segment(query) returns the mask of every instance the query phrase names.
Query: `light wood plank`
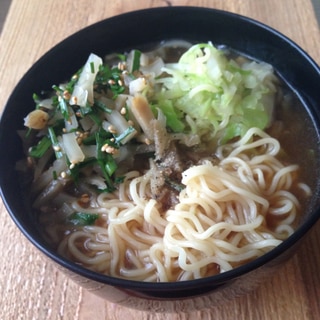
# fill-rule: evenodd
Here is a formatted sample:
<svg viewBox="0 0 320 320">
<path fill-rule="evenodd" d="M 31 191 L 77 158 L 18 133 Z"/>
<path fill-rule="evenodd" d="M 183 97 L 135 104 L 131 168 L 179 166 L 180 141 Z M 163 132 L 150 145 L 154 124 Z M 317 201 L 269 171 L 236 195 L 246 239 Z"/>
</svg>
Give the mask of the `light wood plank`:
<svg viewBox="0 0 320 320">
<path fill-rule="evenodd" d="M 22 236 L 8 216 L 0 201 L 0 251 L 2 255 L 0 267 L 0 319 L 146 319 L 170 319 L 174 320 L 191 319 L 283 319 L 304 320 L 318 319 L 320 315 L 319 301 L 320 297 L 320 223 L 318 223 L 295 257 L 291 260 L 269 281 L 250 294 L 234 300 L 221 306 L 188 314 L 173 314 L 165 315 L 131 310 L 108 302 L 79 287 L 51 264 Z M 319 63 L 320 59 L 320 33 L 310 1 L 292 0 L 195 0 L 147 1 L 115 0 L 111 1 L 99 0 L 92 1 L 82 0 L 75 1 L 35 0 L 13 0 L 0 40 L 0 108 L 4 105 L 10 93 L 23 74 L 27 71 L 38 58 L 60 41 L 80 29 L 92 23 L 117 14 L 143 8 L 171 5 L 189 5 L 212 7 L 245 15 L 274 27 L 298 43 Z"/>
</svg>

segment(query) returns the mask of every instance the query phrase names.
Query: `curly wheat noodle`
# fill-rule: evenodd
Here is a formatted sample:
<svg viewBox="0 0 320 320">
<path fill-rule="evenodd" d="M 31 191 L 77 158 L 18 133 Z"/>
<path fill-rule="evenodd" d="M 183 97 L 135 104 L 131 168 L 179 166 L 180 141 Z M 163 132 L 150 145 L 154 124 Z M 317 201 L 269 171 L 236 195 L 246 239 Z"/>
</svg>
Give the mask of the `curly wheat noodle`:
<svg viewBox="0 0 320 320">
<path fill-rule="evenodd" d="M 97 196 L 96 206 L 87 211 L 102 213 L 102 223 L 97 226 L 85 227 L 83 231 L 74 231 L 60 244 L 59 252 L 92 269 L 112 276 L 144 281 L 175 281 L 199 278 L 228 270 L 260 256 L 279 244 L 293 232 L 297 213 L 300 205 L 298 200 L 291 191 L 295 181 L 297 165 L 285 165 L 275 158 L 280 149 L 279 142 L 258 129 L 250 129 L 244 137 L 235 143 L 219 147 L 217 153 L 220 163 L 216 165 L 206 161 L 183 172 L 182 183 L 186 185 L 179 195 L 179 204 L 163 213 L 155 200 L 151 198 L 150 186 L 151 172 L 140 175 L 138 171 L 132 171 L 126 174 L 124 182 L 120 185 L 119 190 L 111 194 L 101 194 Z M 297 186 L 307 194 L 311 191 L 306 185 L 302 184 Z"/>
</svg>

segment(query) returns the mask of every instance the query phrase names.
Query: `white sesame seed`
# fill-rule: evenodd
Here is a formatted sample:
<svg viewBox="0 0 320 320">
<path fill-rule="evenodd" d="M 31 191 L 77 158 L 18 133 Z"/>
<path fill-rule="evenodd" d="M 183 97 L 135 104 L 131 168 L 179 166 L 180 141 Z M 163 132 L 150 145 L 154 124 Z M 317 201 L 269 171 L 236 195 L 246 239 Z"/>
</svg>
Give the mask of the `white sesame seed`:
<svg viewBox="0 0 320 320">
<path fill-rule="evenodd" d="M 62 178 L 66 178 L 67 177 L 67 173 L 64 171 L 62 171 L 60 175 Z"/>
<path fill-rule="evenodd" d="M 104 144 L 101 148 L 102 153 L 103 152 L 107 150 L 106 149 L 109 145 L 108 144 Z"/>
<path fill-rule="evenodd" d="M 107 147 L 106 147 L 105 151 L 110 154 L 113 154 L 115 149 L 114 147 L 109 146 Z"/>
<path fill-rule="evenodd" d="M 112 133 L 117 133 L 117 132 L 116 128 L 112 125 L 108 126 L 108 131 Z"/>
</svg>

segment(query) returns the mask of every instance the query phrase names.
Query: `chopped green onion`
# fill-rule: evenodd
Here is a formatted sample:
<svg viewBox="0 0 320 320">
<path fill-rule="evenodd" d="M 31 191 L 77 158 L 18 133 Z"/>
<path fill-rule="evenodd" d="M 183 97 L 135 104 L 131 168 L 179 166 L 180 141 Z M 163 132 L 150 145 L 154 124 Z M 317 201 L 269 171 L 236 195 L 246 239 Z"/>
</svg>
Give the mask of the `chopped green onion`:
<svg viewBox="0 0 320 320">
<path fill-rule="evenodd" d="M 80 107 L 78 111 L 79 111 L 82 117 L 83 117 L 88 114 L 92 112 L 92 108 L 91 106 L 88 106 L 84 107 Z"/>
<path fill-rule="evenodd" d="M 104 112 L 109 113 L 109 115 L 112 111 L 112 109 L 108 108 L 106 104 L 99 100 L 95 100 L 94 105 L 95 106 Z"/>
<path fill-rule="evenodd" d="M 30 151 L 29 149 L 29 156 L 36 158 L 40 158 L 44 155 L 51 145 L 51 141 L 49 137 L 45 136 L 39 141 L 39 142 L 37 145 L 32 147 Z"/>
<path fill-rule="evenodd" d="M 116 177 L 114 180 L 115 183 L 118 184 L 123 183 L 125 178 L 125 176 L 119 176 L 121 177 Z"/>
<path fill-rule="evenodd" d="M 95 74 L 93 73 L 95 73 L 95 69 L 94 62 L 90 62 L 90 67 L 91 73 Z"/>
<path fill-rule="evenodd" d="M 34 92 L 32 97 L 35 103 L 38 104 L 40 100 L 40 97 L 35 93 Z"/>
<path fill-rule="evenodd" d="M 133 59 L 132 68 L 131 72 L 133 73 L 135 71 L 139 70 L 140 67 L 140 63 L 141 51 L 137 50 L 134 50 L 133 55 Z"/>
<path fill-rule="evenodd" d="M 104 134 L 105 130 L 101 129 L 96 133 L 96 139 L 97 161 L 102 171 L 105 181 L 110 192 L 114 190 L 114 186 L 111 177 L 115 170 L 114 167 L 115 164 L 113 163 L 114 159 L 113 159 L 112 155 L 102 151 L 102 148 L 105 143 Z"/>
<path fill-rule="evenodd" d="M 85 145 L 94 145 L 96 142 L 96 138 L 94 134 L 91 135 L 83 139 L 82 142 Z"/>
<path fill-rule="evenodd" d="M 95 83 L 94 83 L 97 91 L 99 92 L 103 90 L 105 90 L 108 85 L 109 78 L 110 80 L 111 78 L 111 71 L 108 65 L 100 65 L 99 68 L 99 70 L 97 74 L 95 79 Z"/>
<path fill-rule="evenodd" d="M 98 218 L 99 218 L 99 214 L 86 213 L 82 212 L 75 212 L 68 217 L 68 222 L 76 226 L 82 226 L 89 225 L 93 225 Z"/>
<path fill-rule="evenodd" d="M 136 131 L 134 127 L 130 126 L 128 128 L 119 135 L 116 137 L 115 138 L 116 143 L 120 143 L 124 141 L 124 139 L 134 132 Z"/>
<path fill-rule="evenodd" d="M 57 138 L 54 130 L 53 127 L 48 127 L 48 130 L 51 141 L 52 146 L 55 152 L 55 155 L 57 159 L 61 158 L 63 155 L 62 151 L 61 153 L 61 148 L 59 142 Z"/>
<path fill-rule="evenodd" d="M 26 138 L 30 137 L 30 135 L 33 129 L 29 128 L 27 128 L 26 135 L 25 134 Z"/>
<path fill-rule="evenodd" d="M 124 54 L 119 54 L 117 55 L 119 59 L 119 60 L 124 61 L 126 61 L 126 55 Z"/>
<path fill-rule="evenodd" d="M 56 85 L 53 85 L 52 87 L 56 92 L 57 93 L 62 93 L 63 91 L 63 89 Z"/>
<path fill-rule="evenodd" d="M 61 97 L 60 97 L 59 101 L 59 105 L 61 113 L 66 121 L 69 121 L 70 119 L 70 114 L 68 108 L 68 106 L 66 100 Z"/>
<path fill-rule="evenodd" d="M 70 115 L 67 101 L 63 98 L 63 94 L 64 90 L 58 86 L 57 85 L 53 85 L 52 88 L 56 91 L 57 95 L 57 101 L 53 99 L 52 101 L 54 106 L 55 105 L 59 106 L 60 111 L 65 120 L 68 121 L 70 120 Z"/>
<path fill-rule="evenodd" d="M 98 160 L 98 163 L 102 171 L 103 176 L 107 185 L 107 190 L 105 191 L 111 192 L 115 190 L 115 188 L 113 184 L 112 180 L 108 173 L 106 168 L 106 164 L 102 160 Z"/>
<path fill-rule="evenodd" d="M 109 176 L 112 176 L 115 172 L 117 168 L 118 167 L 116 162 L 112 155 L 110 154 L 106 154 L 107 158 L 107 161 L 105 165 L 105 168 Z"/>
<path fill-rule="evenodd" d="M 88 158 L 83 161 L 70 168 L 70 161 L 68 161 L 69 172 L 72 178 L 76 185 L 78 183 L 78 179 L 80 174 L 80 170 L 86 167 L 91 166 L 92 166 L 97 163 L 97 159 L 95 158 Z"/>
<path fill-rule="evenodd" d="M 81 73 L 83 69 L 83 67 L 79 69 L 71 78 L 71 79 L 66 85 L 65 89 L 69 92 L 73 92 L 75 85 L 78 82 L 79 76 Z"/>
<path fill-rule="evenodd" d="M 113 99 L 116 99 L 118 95 L 124 92 L 125 91 L 125 87 L 124 86 L 120 86 L 117 84 L 115 85 L 110 85 L 110 88 L 113 93 L 114 94 Z"/>
<path fill-rule="evenodd" d="M 93 112 L 92 112 L 87 115 L 99 126 L 101 125 L 102 121 L 100 117 L 97 113 Z"/>
<path fill-rule="evenodd" d="M 56 136 L 58 136 L 62 134 L 65 127 L 65 123 L 64 119 L 60 119 L 56 120 L 54 124 L 52 125 L 52 129 L 53 127 L 55 134 L 56 132 Z"/>
<path fill-rule="evenodd" d="M 58 95 L 57 97 L 56 95 L 51 98 L 52 102 L 52 107 L 53 105 L 56 109 L 58 107 L 59 103 Z"/>
</svg>

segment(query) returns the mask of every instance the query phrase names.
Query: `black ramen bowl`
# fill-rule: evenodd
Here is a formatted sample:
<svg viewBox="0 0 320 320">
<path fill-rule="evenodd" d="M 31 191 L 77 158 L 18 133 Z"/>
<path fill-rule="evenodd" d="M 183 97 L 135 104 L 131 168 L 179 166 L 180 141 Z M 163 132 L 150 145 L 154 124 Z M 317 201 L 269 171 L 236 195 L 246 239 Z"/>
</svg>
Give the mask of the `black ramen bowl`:
<svg viewBox="0 0 320 320">
<path fill-rule="evenodd" d="M 301 119 L 300 124 L 301 136 L 309 135 L 313 136 L 315 159 L 320 159 L 319 135 L 320 125 L 320 69 L 308 55 L 292 41 L 269 27 L 245 17 L 213 9 L 186 7 L 167 7 L 131 12 L 107 19 L 90 26 L 76 33 L 60 43 L 43 56 L 24 76 L 18 84 L 9 99 L 2 115 L 0 126 L 0 150 L 5 150 L 5 156 L 0 157 L 0 175 L 1 195 L 9 213 L 19 229 L 43 254 L 56 263 L 57 266 L 83 287 L 112 302 L 129 307 L 159 312 L 196 310 L 216 305 L 226 300 L 251 290 L 264 280 L 274 274 L 283 263 L 293 255 L 301 241 L 320 217 L 318 196 L 320 188 L 320 163 L 313 163 L 313 195 L 305 211 L 301 222 L 294 234 L 273 250 L 257 259 L 240 267 L 218 275 L 196 280 L 171 283 L 149 283 L 119 279 L 93 272 L 65 259 L 57 254 L 46 242 L 41 235 L 39 227 L 31 212 L 22 201 L 23 190 L 19 189 L 15 164 L 22 156 L 22 149 L 17 130 L 23 128 L 23 118 L 33 107 L 32 93 L 50 89 L 52 85 L 66 79 L 82 66 L 91 52 L 101 56 L 114 52 L 121 52 L 131 48 L 150 48 L 164 40 L 181 39 L 195 43 L 211 41 L 214 45 L 223 45 L 252 58 L 272 64 L 278 74 L 296 94 L 303 106 L 307 120 Z"/>
</svg>

